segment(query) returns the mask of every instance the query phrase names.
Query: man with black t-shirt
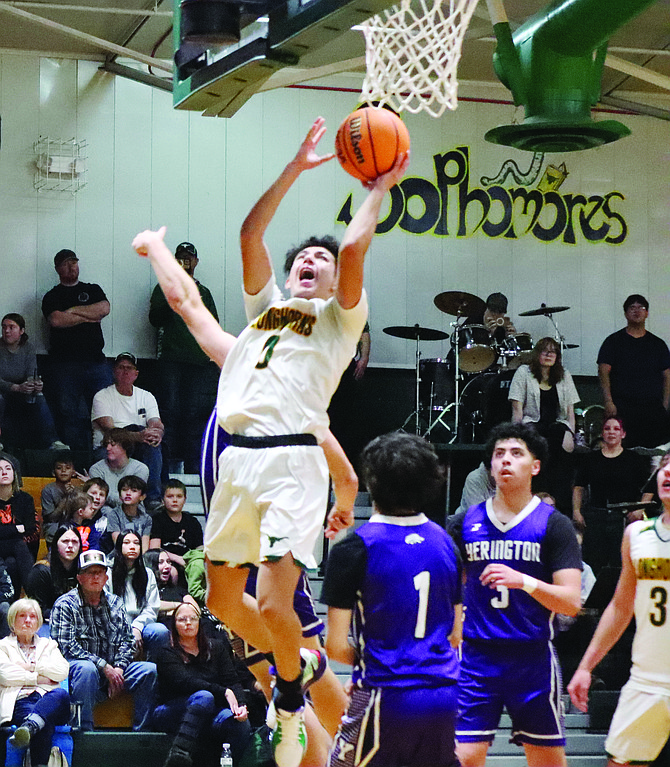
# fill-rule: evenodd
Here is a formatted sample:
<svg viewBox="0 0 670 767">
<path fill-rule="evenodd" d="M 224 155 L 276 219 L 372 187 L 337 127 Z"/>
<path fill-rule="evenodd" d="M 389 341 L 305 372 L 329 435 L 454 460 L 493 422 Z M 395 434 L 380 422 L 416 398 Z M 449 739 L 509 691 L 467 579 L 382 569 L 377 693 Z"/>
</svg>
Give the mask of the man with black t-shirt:
<svg viewBox="0 0 670 767">
<path fill-rule="evenodd" d="M 110 313 L 110 305 L 102 288 L 97 284 L 80 282 L 78 259 L 73 250 L 59 250 L 54 259 L 54 265 L 61 282 L 45 294 L 42 303 L 42 311 L 50 327 L 49 370 L 59 437 L 73 449 L 89 451 L 91 444 L 90 415 L 93 397 L 101 389 L 113 383 L 112 374 L 103 353 L 104 340 L 100 321 Z"/>
<path fill-rule="evenodd" d="M 670 423 L 667 410 L 670 403 L 670 351 L 662 339 L 646 330 L 645 324 L 648 317 L 649 302 L 643 295 L 633 294 L 628 296 L 623 305 L 627 326 L 607 337 L 601 346 L 598 356 L 598 372 L 605 405 L 605 416 L 619 416 L 623 421 L 627 432 L 626 447 L 644 446 L 653 447 L 666 442 L 670 436 Z"/>
</svg>

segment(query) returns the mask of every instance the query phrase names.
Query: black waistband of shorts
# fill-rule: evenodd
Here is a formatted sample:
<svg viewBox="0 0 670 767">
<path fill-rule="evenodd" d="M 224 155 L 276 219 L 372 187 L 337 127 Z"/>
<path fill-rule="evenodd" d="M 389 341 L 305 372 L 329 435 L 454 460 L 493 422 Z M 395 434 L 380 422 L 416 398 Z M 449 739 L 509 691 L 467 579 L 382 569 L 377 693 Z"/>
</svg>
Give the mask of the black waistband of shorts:
<svg viewBox="0 0 670 767">
<path fill-rule="evenodd" d="M 252 436 L 236 435 L 230 435 L 232 446 L 256 449 L 289 446 L 317 446 L 317 442 L 316 437 L 312 434 L 294 434 L 263 436 Z"/>
</svg>

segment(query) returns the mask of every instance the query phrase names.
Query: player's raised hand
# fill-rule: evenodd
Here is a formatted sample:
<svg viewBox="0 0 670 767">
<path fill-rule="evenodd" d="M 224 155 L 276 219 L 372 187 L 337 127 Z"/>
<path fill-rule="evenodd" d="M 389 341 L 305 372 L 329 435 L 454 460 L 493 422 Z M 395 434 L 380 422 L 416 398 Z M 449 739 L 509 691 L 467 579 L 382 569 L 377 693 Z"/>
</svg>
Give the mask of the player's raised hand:
<svg viewBox="0 0 670 767">
<path fill-rule="evenodd" d="M 574 705 L 585 714 L 588 709 L 588 695 L 591 682 L 591 674 L 588 670 L 578 668 L 568 686 L 567 690 Z"/>
<path fill-rule="evenodd" d="M 136 235 L 132 242 L 132 246 L 140 256 L 147 257 L 149 252 L 150 247 L 154 244 L 159 242 L 163 244 L 164 238 L 166 231 L 166 226 L 162 226 L 158 231 L 146 230 Z"/>
<path fill-rule="evenodd" d="M 317 153 L 316 149 L 319 142 L 326 131 L 325 119 L 322 117 L 318 117 L 311 127 L 301 145 L 295 157 L 293 162 L 299 165 L 301 171 L 317 167 L 322 164 L 331 160 L 336 156 L 333 152 L 322 156 Z"/>
<path fill-rule="evenodd" d="M 364 187 L 370 190 L 375 189 L 379 189 L 385 192 L 389 190 L 401 180 L 405 174 L 409 165 L 410 159 L 410 149 L 399 155 L 391 169 L 386 173 L 379 176 L 373 180 L 362 182 Z"/>
</svg>

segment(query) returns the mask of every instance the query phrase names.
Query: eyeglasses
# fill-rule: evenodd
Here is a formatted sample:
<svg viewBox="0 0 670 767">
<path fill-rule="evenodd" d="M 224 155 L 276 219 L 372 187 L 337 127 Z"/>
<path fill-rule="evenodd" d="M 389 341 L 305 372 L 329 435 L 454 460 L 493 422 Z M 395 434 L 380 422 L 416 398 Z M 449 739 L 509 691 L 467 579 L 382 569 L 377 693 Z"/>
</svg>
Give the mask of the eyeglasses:
<svg viewBox="0 0 670 767">
<path fill-rule="evenodd" d="M 199 621 L 199 617 L 195 616 L 181 616 L 176 618 L 176 622 L 179 623 L 198 623 Z"/>
</svg>

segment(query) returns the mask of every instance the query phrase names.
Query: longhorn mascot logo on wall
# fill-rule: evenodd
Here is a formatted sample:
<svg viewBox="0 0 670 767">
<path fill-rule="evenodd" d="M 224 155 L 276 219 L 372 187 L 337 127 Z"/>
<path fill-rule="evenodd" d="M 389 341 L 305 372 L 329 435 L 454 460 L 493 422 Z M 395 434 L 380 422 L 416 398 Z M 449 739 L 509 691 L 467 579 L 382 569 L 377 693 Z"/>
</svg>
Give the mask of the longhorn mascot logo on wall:
<svg viewBox="0 0 670 767">
<path fill-rule="evenodd" d="M 626 198 L 619 191 L 612 191 L 605 194 L 559 193 L 559 189 L 569 174 L 564 162 L 561 166 L 548 165 L 535 188 L 529 188 L 539 178 L 545 156 L 536 152 L 527 173 L 521 172 L 514 160 L 506 160 L 496 177 L 480 179 L 481 187 L 470 187 L 470 147 L 460 146 L 445 153 L 433 155 L 434 180 L 417 177 L 405 177 L 398 186 L 392 188 L 390 209 L 385 219 L 379 222 L 375 233 L 384 234 L 397 227 L 411 234 L 466 238 L 481 234 L 491 238 L 504 237 L 511 240 L 529 235 L 543 242 L 560 242 L 571 245 L 582 239 L 588 242 L 618 245 L 624 242 L 628 233 L 628 225 L 623 215 L 614 208 Z M 340 211 L 336 221 L 347 224 L 351 221 L 353 195 L 349 194 Z M 502 185 L 509 178 L 518 185 L 509 187 Z"/>
</svg>

